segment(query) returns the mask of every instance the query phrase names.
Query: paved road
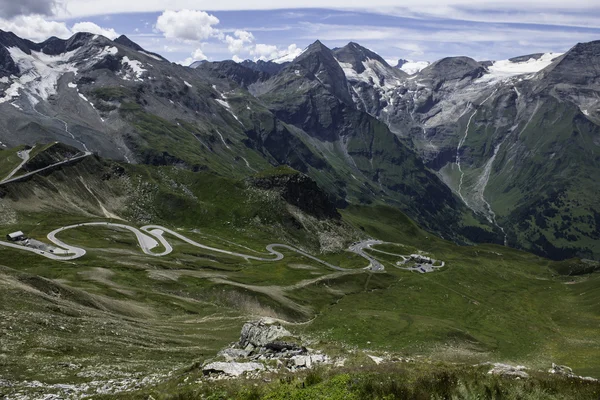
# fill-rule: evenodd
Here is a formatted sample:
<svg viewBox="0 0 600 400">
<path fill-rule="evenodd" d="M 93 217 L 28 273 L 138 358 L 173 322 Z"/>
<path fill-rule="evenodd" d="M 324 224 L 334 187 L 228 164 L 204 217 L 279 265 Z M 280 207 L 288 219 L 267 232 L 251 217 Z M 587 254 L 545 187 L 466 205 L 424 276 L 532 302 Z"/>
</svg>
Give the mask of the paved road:
<svg viewBox="0 0 600 400">
<path fill-rule="evenodd" d="M 26 251 L 32 252 L 54 260 L 71 260 L 83 257 L 86 253 L 85 249 L 70 245 L 57 238 L 57 234 L 66 230 L 87 226 L 99 226 L 125 229 L 134 233 L 139 243 L 141 249 L 145 254 L 158 257 L 170 254 L 173 250 L 172 246 L 164 237 L 165 233 L 173 236 L 196 247 L 215 252 L 238 257 L 248 260 L 267 261 L 279 261 L 285 256 L 274 248 L 281 248 L 293 251 L 335 270 L 342 271 L 352 270 L 333 265 L 301 250 L 285 244 L 269 244 L 266 248 L 268 254 L 264 256 L 257 256 L 234 252 L 205 245 L 188 238 L 173 230 L 157 225 L 147 225 L 139 229 L 124 224 L 104 222 L 89 222 L 62 227 L 54 230 L 47 235 L 49 241 L 67 254 L 62 255 L 39 250 L 8 242 L 0 241 L 0 245 Z M 363 251 L 363 249 L 383 242 L 375 240 L 367 240 L 353 245 L 349 250 L 363 257 L 369 261 L 369 265 L 365 269 L 379 272 L 384 271 L 383 265 Z M 165 249 L 161 252 L 150 251 L 160 245 Z"/>
<path fill-rule="evenodd" d="M 366 249 L 370 249 L 372 245 L 382 244 L 385 242 L 378 240 L 371 239 L 367 240 L 353 244 L 349 249 L 351 251 L 363 257 L 370 261 L 370 265 L 366 268 L 372 271 L 376 271 L 380 272 L 385 270 L 385 267 L 377 260 L 363 251 Z"/>
<path fill-rule="evenodd" d="M 0 182 L 0 185 L 6 184 L 12 182 L 20 180 L 38 173 L 49 169 L 81 159 L 86 157 L 92 154 L 91 152 L 85 152 L 84 154 L 62 161 L 34 171 L 24 174 L 14 178 L 9 179 L 9 176 L 4 180 Z M 17 171 L 15 170 L 12 174 L 13 174 Z"/>
<path fill-rule="evenodd" d="M 0 182 L 4 182 L 11 179 L 19 169 L 20 170 L 23 166 L 29 159 L 29 153 L 33 150 L 33 146 L 31 149 L 25 150 L 24 150 L 17 152 L 18 157 L 22 159 L 22 162 L 14 169 L 3 179 Z"/>
</svg>

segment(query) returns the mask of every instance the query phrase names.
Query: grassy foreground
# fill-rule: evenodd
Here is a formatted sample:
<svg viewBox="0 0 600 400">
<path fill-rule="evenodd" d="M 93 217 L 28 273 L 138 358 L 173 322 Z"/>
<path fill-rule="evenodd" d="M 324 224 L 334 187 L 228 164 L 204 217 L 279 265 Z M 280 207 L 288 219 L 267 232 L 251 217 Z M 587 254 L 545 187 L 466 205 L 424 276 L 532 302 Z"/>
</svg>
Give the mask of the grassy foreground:
<svg viewBox="0 0 600 400">
<path fill-rule="evenodd" d="M 115 397 L 125 399 L 147 399 L 151 397 L 157 400 L 217 399 L 272 400 L 312 400 L 321 399 L 344 400 L 383 399 L 439 400 L 446 399 L 566 400 L 570 399 L 587 400 L 597 400 L 600 395 L 600 383 L 552 375 L 542 372 L 535 372 L 526 380 L 503 377 L 488 374 L 489 366 L 473 366 L 436 363 L 411 362 L 374 365 L 359 365 L 328 369 L 321 368 L 295 375 L 287 374 L 272 375 L 260 380 L 205 381 L 199 376 L 190 374 L 150 390 L 144 390 Z"/>
<path fill-rule="evenodd" d="M 170 227 L 201 243 L 247 254 L 261 254 L 269 243 L 288 243 L 351 271 L 339 273 L 294 252 L 284 251 L 285 259 L 275 262 L 249 261 L 200 249 L 169 237 L 175 251 L 166 257 L 144 256 L 130 231 L 87 227 L 62 232 L 58 238 L 89 251 L 85 257 L 67 262 L 53 261 L 9 248 L 0 248 L 0 378 L 21 383 L 0 395 L 12 396 L 21 390 L 39 394 L 51 389 L 26 386 L 37 380 L 48 385 L 104 383 L 118 379 L 127 380 L 126 390 L 160 384 L 138 396 L 197 398 L 232 398 L 259 395 L 268 398 L 318 398 L 323 393 L 348 398 L 364 398 L 367 388 L 380 397 L 408 392 L 403 398 L 417 398 L 441 376 L 451 376 L 440 398 L 491 398 L 485 390 L 499 390 L 497 398 L 525 398 L 523 392 L 543 398 L 594 398 L 594 386 L 534 374 L 525 382 L 486 376 L 487 367 L 466 367 L 487 361 L 522 365 L 545 372 L 553 362 L 572 367 L 577 375 L 600 377 L 600 301 L 598 264 L 575 259 L 557 263 L 522 251 L 495 245 L 459 246 L 424 231 L 399 211 L 383 206 L 351 206 L 341 211 L 342 220 L 320 220 L 286 203 L 277 192 L 254 188 L 243 181 L 171 167 L 123 166 L 89 157 L 80 162 L 1 187 L 0 194 L 0 225 L 3 233 L 21 229 L 31 237 L 45 242 L 48 231 L 73 223 L 110 220 L 139 227 L 151 223 Z M 199 373 L 188 366 L 203 363 L 237 338 L 245 321 L 267 316 L 288 322 L 290 330 L 311 340 L 313 346 L 332 356 L 340 347 L 352 352 L 371 351 L 464 365 L 418 363 L 377 366 L 364 363 L 299 377 L 273 376 L 270 382 L 215 382 L 192 385 Z M 426 275 L 397 268 L 398 255 L 418 251 L 446 263 L 443 269 Z M 368 236 L 389 242 L 367 252 L 386 266 L 383 273 L 366 272 L 364 258 L 345 250 L 350 243 Z M 97 394 L 95 387 L 81 393 Z"/>
</svg>

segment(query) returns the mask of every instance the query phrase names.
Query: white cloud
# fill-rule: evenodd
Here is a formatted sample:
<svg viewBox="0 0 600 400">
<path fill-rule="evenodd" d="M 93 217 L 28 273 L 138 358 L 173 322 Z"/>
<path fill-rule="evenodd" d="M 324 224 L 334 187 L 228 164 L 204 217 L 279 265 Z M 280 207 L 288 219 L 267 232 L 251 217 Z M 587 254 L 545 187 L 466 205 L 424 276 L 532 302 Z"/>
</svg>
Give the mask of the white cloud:
<svg viewBox="0 0 600 400">
<path fill-rule="evenodd" d="M 237 63 L 240 63 L 244 61 L 244 60 L 237 55 L 233 55 L 232 60 Z"/>
<path fill-rule="evenodd" d="M 120 35 L 112 28 L 104 28 L 92 22 L 86 22 L 81 22 L 75 23 L 71 29 L 74 33 L 79 32 L 87 32 L 104 36 L 112 40 L 116 39 Z"/>
<path fill-rule="evenodd" d="M 207 56 L 206 56 L 200 48 L 196 48 L 191 54 L 191 57 L 189 57 L 181 61 L 177 61 L 176 63 L 184 66 L 188 66 L 192 64 L 193 62 L 198 61 L 208 60 Z"/>
<path fill-rule="evenodd" d="M 195 61 L 193 58 L 189 57 L 185 59 L 180 61 L 175 61 L 175 63 L 184 66 L 189 66 Z"/>
<path fill-rule="evenodd" d="M 34 16 L 19 16 L 10 20 L 0 19 L 0 29 L 14 33 L 19 37 L 28 39 L 34 41 L 42 41 L 54 36 L 65 39 L 71 36 L 71 31 L 69 30 L 64 22 L 47 21 L 44 17 L 32 15 Z"/>
<path fill-rule="evenodd" d="M 207 60 L 208 59 L 207 57 L 200 48 L 197 48 L 192 54 L 192 58 L 197 61 Z"/>
<path fill-rule="evenodd" d="M 167 8 L 178 10 L 198 8 L 200 3 L 202 7 L 217 11 L 246 10 L 264 10 L 283 9 L 300 11 L 315 8 L 341 10 L 376 12 L 388 15 L 392 13 L 399 15 L 419 18 L 423 16 L 439 17 L 472 21 L 516 22 L 536 24 L 559 24 L 594 27 L 600 26 L 600 20 L 597 16 L 598 8 L 597 2 L 589 0 L 571 0 L 567 3 L 563 0 L 505 0 L 501 1 L 445 0 L 370 0 L 366 2 L 362 0 L 288 0 L 284 2 L 276 2 L 272 0 L 234 0 L 206 2 L 195 0 L 105 0 L 101 1 L 79 0 L 69 0 L 61 13 L 63 18 L 75 18 L 93 15 L 105 15 L 109 9 L 111 13 L 140 12 L 159 12 Z"/>
<path fill-rule="evenodd" d="M 290 44 L 287 48 L 281 49 L 274 45 L 262 44 L 257 44 L 251 49 L 250 54 L 253 55 L 255 60 L 272 60 L 276 59 L 285 58 L 286 59 L 280 61 L 291 61 L 301 53 L 302 49 L 298 48 L 296 44 Z"/>
<path fill-rule="evenodd" d="M 244 49 L 245 45 L 253 42 L 254 38 L 253 34 L 247 31 L 241 30 L 237 30 L 234 32 L 234 36 L 227 35 L 224 39 L 228 46 L 228 50 L 233 54 L 239 53 Z"/>
<path fill-rule="evenodd" d="M 213 26 L 219 24 L 219 19 L 213 15 L 207 13 L 203 11 L 185 9 L 180 11 L 166 10 L 158 17 L 156 24 L 156 29 L 164 34 L 165 37 L 174 39 L 196 41 L 204 40 L 219 33 Z"/>
<path fill-rule="evenodd" d="M 276 58 L 280 55 L 278 51 L 277 46 L 273 45 L 263 44 L 256 44 L 253 49 L 249 52 L 256 58 L 254 59 L 268 60 Z"/>
<path fill-rule="evenodd" d="M 112 40 L 119 36 L 115 30 L 111 28 L 103 28 L 92 22 L 79 22 L 74 24 L 70 30 L 64 22 L 51 21 L 41 16 L 35 15 L 29 16 L 19 16 L 10 20 L 0 19 L 0 29 L 13 32 L 19 37 L 38 42 L 43 41 L 53 36 L 63 39 L 67 39 L 75 33 L 80 32 L 87 32 L 102 35 Z"/>
<path fill-rule="evenodd" d="M 405 51 L 408 52 L 408 57 L 416 57 L 424 55 L 424 51 L 422 47 L 419 45 L 415 43 L 406 43 L 400 42 L 402 43 L 396 43 L 393 45 L 394 47 Z"/>
</svg>

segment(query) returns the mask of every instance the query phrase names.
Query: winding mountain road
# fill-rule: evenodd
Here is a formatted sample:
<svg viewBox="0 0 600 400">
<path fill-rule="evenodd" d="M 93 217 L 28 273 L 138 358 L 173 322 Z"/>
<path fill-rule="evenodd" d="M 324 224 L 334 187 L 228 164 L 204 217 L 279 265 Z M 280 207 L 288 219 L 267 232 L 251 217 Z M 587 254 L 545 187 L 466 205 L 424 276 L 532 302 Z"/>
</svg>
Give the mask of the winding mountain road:
<svg viewBox="0 0 600 400">
<path fill-rule="evenodd" d="M 5 178 L 0 181 L 2 183 L 11 180 L 11 179 L 23 166 L 29 159 L 30 157 L 30 153 L 33 149 L 33 146 L 31 149 L 25 150 L 20 151 L 17 153 L 18 157 L 22 159 L 22 162 L 8 174 Z"/>
<path fill-rule="evenodd" d="M 76 161 L 86 157 L 92 154 L 91 152 L 87 151 L 86 152 L 78 156 L 71 158 L 65 160 L 54 164 L 52 164 L 43 168 L 20 175 L 14 178 L 11 177 L 24 165 L 27 160 L 24 160 L 19 166 L 19 167 L 12 171 L 10 175 L 0 182 L 0 186 L 1 185 L 20 180 L 36 174 L 43 171 L 62 165 Z M 29 154 L 27 154 L 27 159 L 29 158 Z"/>
<path fill-rule="evenodd" d="M 331 264 L 301 250 L 285 244 L 274 243 L 266 246 L 267 256 L 257 256 L 234 252 L 205 245 L 197 242 L 170 229 L 157 225 L 150 225 L 144 226 L 139 229 L 125 224 L 102 222 L 90 222 L 61 227 L 50 232 L 47 236 L 48 240 L 55 245 L 62 254 L 57 251 L 50 252 L 13 243 L 0 241 L 0 245 L 34 253 L 50 259 L 64 261 L 73 260 L 83 257 L 86 253 L 85 249 L 67 244 L 56 237 L 60 232 L 85 226 L 101 226 L 109 228 L 119 228 L 131 231 L 136 237 L 143 253 L 157 257 L 164 256 L 174 251 L 171 245 L 164 237 L 164 233 L 173 236 L 193 246 L 206 250 L 242 258 L 246 260 L 267 261 L 279 261 L 285 256 L 274 248 L 282 248 L 292 251 L 337 271 L 347 271 L 351 270 Z M 384 271 L 383 265 L 365 253 L 363 249 L 383 242 L 375 240 L 367 240 L 353 245 L 349 250 L 368 260 L 369 264 L 365 269 L 380 272 Z M 161 252 L 153 252 L 153 250 L 160 245 L 165 249 Z"/>
</svg>

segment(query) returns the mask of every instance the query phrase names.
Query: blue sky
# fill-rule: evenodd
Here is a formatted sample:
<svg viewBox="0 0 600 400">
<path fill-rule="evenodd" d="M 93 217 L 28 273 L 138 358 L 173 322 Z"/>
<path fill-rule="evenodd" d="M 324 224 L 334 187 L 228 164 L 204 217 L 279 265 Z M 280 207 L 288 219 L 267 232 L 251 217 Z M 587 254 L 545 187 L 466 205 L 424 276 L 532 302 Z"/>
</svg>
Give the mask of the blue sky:
<svg viewBox="0 0 600 400">
<path fill-rule="evenodd" d="M 291 9 L 271 9 L 278 6 L 269 0 L 256 0 L 253 4 L 254 10 L 235 10 L 248 7 L 245 3 L 219 2 L 220 10 L 190 7 L 195 4 L 204 6 L 209 2 L 184 0 L 174 1 L 148 0 L 142 3 L 132 0 L 122 5 L 123 1 L 107 0 L 107 7 L 96 7 L 86 0 L 69 0 L 65 3 L 50 4 L 51 9 L 40 12 L 39 5 L 34 14 L 19 9 L 12 15 L 0 15 L 0 28 L 36 40 L 52 35 L 65 37 L 76 31 L 89 30 L 109 36 L 124 34 L 148 50 L 156 52 L 175 62 L 188 62 L 194 59 L 267 59 L 299 51 L 317 39 L 330 47 L 342 46 L 353 40 L 373 50 L 391 62 L 400 58 L 431 61 L 447 56 L 465 55 L 479 60 L 500 59 L 537 52 L 563 52 L 578 42 L 600 40 L 600 4 L 596 6 L 585 0 L 572 0 L 566 10 L 562 1 L 529 2 L 507 1 L 494 3 L 459 0 L 445 2 L 429 0 L 403 2 L 382 0 L 371 0 L 372 5 L 365 5 L 349 0 L 338 4 L 338 0 L 306 1 Z M 333 8 L 302 8 L 309 3 L 329 5 Z M 118 12 L 104 15 L 108 8 Z M 26 0 L 32 3 L 51 0 Z M 186 8 L 168 7 L 180 4 Z"/>
</svg>

